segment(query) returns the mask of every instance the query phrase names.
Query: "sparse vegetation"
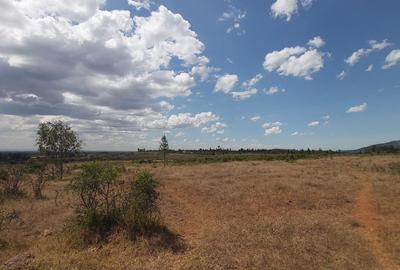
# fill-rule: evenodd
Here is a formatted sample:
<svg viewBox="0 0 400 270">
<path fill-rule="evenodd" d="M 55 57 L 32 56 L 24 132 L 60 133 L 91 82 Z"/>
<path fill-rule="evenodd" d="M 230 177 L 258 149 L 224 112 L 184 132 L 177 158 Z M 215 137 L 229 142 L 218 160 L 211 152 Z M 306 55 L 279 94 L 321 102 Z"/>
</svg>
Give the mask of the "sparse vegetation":
<svg viewBox="0 0 400 270">
<path fill-rule="evenodd" d="M 49 165 L 48 164 L 44 162 L 40 162 L 40 163 L 30 165 L 30 169 L 33 173 L 30 177 L 30 182 L 32 189 L 33 196 L 37 199 L 41 199 L 44 198 L 43 194 L 43 190 L 46 184 L 52 177 L 52 176 Z"/>
<path fill-rule="evenodd" d="M 23 183 L 25 175 L 23 169 L 20 167 L 10 167 L 8 170 L 0 169 L 0 180 L 1 192 L 6 196 L 11 197 L 15 197 L 22 196 L 23 194 L 21 187 Z"/>
<path fill-rule="evenodd" d="M 400 162 L 394 162 L 389 164 L 389 168 L 392 174 L 395 174 L 400 175 Z"/>
<path fill-rule="evenodd" d="M 3 202 L 0 202 L 0 232 L 2 231 L 6 221 L 6 217 L 5 213 L 1 204 Z M 1 238 L 0 240 L 1 242 Z"/>
<path fill-rule="evenodd" d="M 30 254 L 34 257 L 27 265 L 27 269 L 97 269 L 101 267 L 106 269 L 259 269 L 382 269 L 379 257 L 383 254 L 395 263 L 400 264 L 396 255 L 400 249 L 398 204 L 399 184 L 396 168 L 399 161 L 398 156 L 352 156 L 298 159 L 294 162 L 285 154 L 279 159 L 260 161 L 256 160 L 236 162 L 191 163 L 165 167 L 158 162 L 140 164 L 129 161 L 121 161 L 69 164 L 70 170 L 63 181 L 47 181 L 45 192 L 47 200 L 32 200 L 30 195 L 17 200 L 5 199 L 3 206 L 6 225 L 0 233 L 0 239 L 5 240 L 0 255 L 0 264 L 20 254 Z M 364 198 L 372 205 L 364 215 L 372 215 L 375 236 L 379 241 L 381 255 L 377 254 L 366 233 L 371 225 L 359 218 L 360 206 L 359 194 L 366 182 L 370 182 L 372 186 L 369 196 Z M 64 188 L 76 185 L 74 192 L 65 192 L 58 197 L 56 205 L 53 200 Z M 32 171 L 27 171 L 27 176 L 38 175 Z M 65 231 L 61 230 L 67 219 L 68 223 Z M 29 184 L 21 187 L 23 191 L 30 188 Z M 229 154 L 216 156 L 220 158 Z"/>
</svg>

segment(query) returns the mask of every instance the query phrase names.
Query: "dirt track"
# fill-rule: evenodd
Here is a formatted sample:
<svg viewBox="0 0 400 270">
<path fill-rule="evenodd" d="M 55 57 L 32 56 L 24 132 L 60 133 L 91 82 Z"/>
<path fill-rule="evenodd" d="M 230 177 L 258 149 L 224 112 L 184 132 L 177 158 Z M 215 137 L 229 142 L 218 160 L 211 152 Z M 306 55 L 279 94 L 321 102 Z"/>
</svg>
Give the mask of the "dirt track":
<svg viewBox="0 0 400 270">
<path fill-rule="evenodd" d="M 364 236 L 368 241 L 370 245 L 371 250 L 379 264 L 381 265 L 382 269 L 389 270 L 396 269 L 400 269 L 400 266 L 395 263 L 391 257 L 383 247 L 379 238 L 376 231 L 379 224 L 379 216 L 375 212 L 371 203 L 372 199 L 373 187 L 370 181 L 364 181 L 364 182 L 358 195 L 356 204 L 355 215 L 362 228 L 362 232 Z"/>
</svg>

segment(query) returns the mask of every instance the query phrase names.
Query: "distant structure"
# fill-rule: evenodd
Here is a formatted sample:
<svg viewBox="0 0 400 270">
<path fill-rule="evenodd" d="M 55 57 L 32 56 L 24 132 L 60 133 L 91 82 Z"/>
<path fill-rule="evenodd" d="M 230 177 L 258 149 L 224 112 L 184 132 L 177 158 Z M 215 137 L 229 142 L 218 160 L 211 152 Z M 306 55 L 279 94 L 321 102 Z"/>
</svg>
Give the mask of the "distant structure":
<svg viewBox="0 0 400 270">
<path fill-rule="evenodd" d="M 146 152 L 146 149 L 144 148 L 139 148 L 138 147 L 137 152 Z"/>
</svg>

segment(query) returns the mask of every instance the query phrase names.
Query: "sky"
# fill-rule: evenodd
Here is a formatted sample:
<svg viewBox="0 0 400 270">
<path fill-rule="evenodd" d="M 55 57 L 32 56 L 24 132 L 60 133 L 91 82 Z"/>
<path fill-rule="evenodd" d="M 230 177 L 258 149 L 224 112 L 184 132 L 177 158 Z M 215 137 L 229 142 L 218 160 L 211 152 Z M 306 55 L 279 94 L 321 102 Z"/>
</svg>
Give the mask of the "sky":
<svg viewBox="0 0 400 270">
<path fill-rule="evenodd" d="M 167 136 L 171 149 L 191 149 L 215 147 L 238 148 L 354 149 L 371 144 L 400 139 L 400 21 L 398 0 L 251 0 L 75 0 L 65 1 L 43 0 L 0 0 L 0 150 L 35 150 L 35 134 L 38 124 L 45 121 L 62 120 L 68 122 L 84 142 L 84 150 L 132 151 L 138 148 L 156 149 L 163 134 Z"/>
</svg>

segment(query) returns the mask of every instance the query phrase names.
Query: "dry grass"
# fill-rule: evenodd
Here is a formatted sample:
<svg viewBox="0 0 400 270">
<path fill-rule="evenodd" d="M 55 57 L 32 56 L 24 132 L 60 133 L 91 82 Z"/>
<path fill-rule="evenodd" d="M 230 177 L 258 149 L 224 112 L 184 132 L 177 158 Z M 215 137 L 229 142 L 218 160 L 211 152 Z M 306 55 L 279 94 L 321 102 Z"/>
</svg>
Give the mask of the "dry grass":
<svg viewBox="0 0 400 270">
<path fill-rule="evenodd" d="M 376 233 L 384 252 L 400 265 L 400 215 L 398 209 L 400 205 L 400 174 L 389 168 L 400 161 L 395 155 L 374 157 L 338 157 L 333 159 L 303 160 L 290 163 L 281 161 L 261 162 L 235 162 L 164 167 L 151 165 L 147 167 L 161 183 L 162 204 L 161 208 L 165 223 L 174 232 L 179 234 L 185 245 L 177 250 L 163 239 L 156 237 L 143 239 L 134 243 L 129 241 L 116 231 L 103 245 L 75 249 L 66 243 L 62 230 L 65 219 L 71 215 L 73 199 L 69 194 L 58 195 L 57 204 L 54 199 L 56 195 L 69 181 L 50 182 L 44 192 L 46 200 L 34 200 L 29 197 L 18 200 L 7 200 L 4 206 L 9 213 L 15 210 L 15 217 L 0 236 L 7 243 L 0 253 L 0 264 L 16 255 L 27 251 L 35 256 L 30 265 L 30 269 L 378 269 L 382 267 L 374 249 L 364 232 L 365 226 L 355 215 L 358 194 L 366 181 L 371 181 L 373 188 L 370 200 L 377 226 Z M 127 176 L 139 168 L 125 163 Z M 49 229 L 54 233 L 46 236 L 42 233 Z"/>
</svg>

